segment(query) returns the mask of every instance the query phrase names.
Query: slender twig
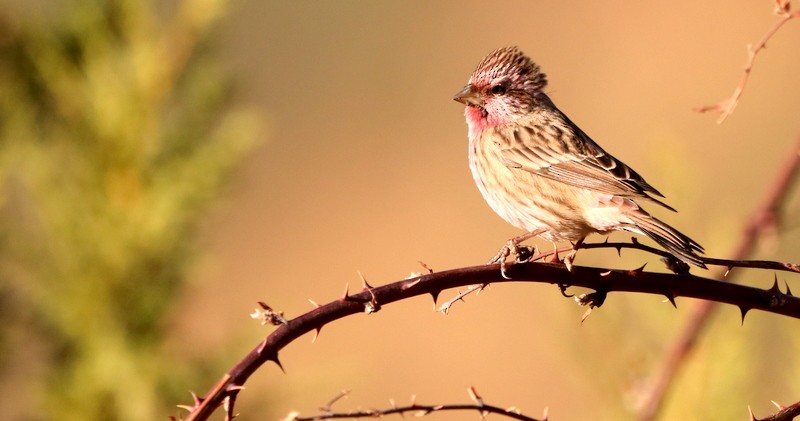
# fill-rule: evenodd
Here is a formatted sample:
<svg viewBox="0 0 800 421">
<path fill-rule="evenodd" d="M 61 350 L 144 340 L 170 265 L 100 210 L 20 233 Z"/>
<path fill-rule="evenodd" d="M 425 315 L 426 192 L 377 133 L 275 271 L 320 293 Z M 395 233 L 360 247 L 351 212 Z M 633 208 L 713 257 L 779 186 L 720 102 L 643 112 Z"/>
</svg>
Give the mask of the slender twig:
<svg viewBox="0 0 800 421">
<path fill-rule="evenodd" d="M 800 265 L 794 263 L 763 260 L 748 260 L 738 259 L 734 260 L 701 256 L 701 260 L 707 265 L 720 266 L 727 268 L 728 272 L 734 268 L 755 268 L 800 273 Z M 624 248 L 640 250 L 666 258 L 674 258 L 669 252 L 636 242 L 629 243 L 621 242 L 603 242 L 599 243 L 583 243 L 579 248 L 584 249 L 613 248 L 619 250 Z"/>
<path fill-rule="evenodd" d="M 753 68 L 756 57 L 761 50 L 765 49 L 767 43 L 778 31 L 782 26 L 790 20 L 800 17 L 800 12 L 789 13 L 788 9 L 784 10 L 779 9 L 778 14 L 781 18 L 775 24 L 762 38 L 755 46 L 748 45 L 748 57 L 743 74 L 732 95 L 715 104 L 711 105 L 696 107 L 694 110 L 701 113 L 712 112 L 721 113 L 716 123 L 721 124 L 732 113 L 738 104 L 748 81 Z"/>
<path fill-rule="evenodd" d="M 469 286 L 465 291 L 459 291 L 457 295 L 453 298 L 449 300 L 444 303 L 439 307 L 438 311 L 446 315 L 449 311 L 453 304 L 459 301 L 463 301 L 464 298 L 473 292 L 482 290 L 488 285 L 484 284 L 477 284 Z"/>
<path fill-rule="evenodd" d="M 638 416 L 639 421 L 651 421 L 656 417 L 675 376 L 693 349 L 701 332 L 717 307 L 713 302 L 701 302 L 696 305 L 688 321 L 670 347 L 640 405 Z M 731 255 L 734 260 L 742 259 L 752 254 L 762 231 L 771 229 L 779 220 L 780 210 L 797 178 L 800 167 L 800 136 L 798 136 L 784 163 L 780 168 L 764 197 L 744 228 L 738 244 Z M 720 278 L 725 274 L 721 272 L 714 277 Z M 733 276 L 727 279 L 732 280 Z"/>
<path fill-rule="evenodd" d="M 291 414 L 282 421 L 314 421 L 334 419 L 379 418 L 387 415 L 411 413 L 415 416 L 424 416 L 436 412 L 461 411 L 477 411 L 483 418 L 490 413 L 521 421 L 547 421 L 546 410 L 545 416 L 542 420 L 523 415 L 517 408 L 501 408 L 497 406 L 486 404 L 475 392 L 471 386 L 468 390 L 474 404 L 452 404 L 422 405 L 416 403 L 416 397 L 412 397 L 412 401 L 409 405 L 398 406 L 391 400 L 391 408 L 381 409 L 372 409 L 343 412 L 335 412 L 330 409 L 330 405 L 326 405 L 321 414 L 306 417 L 302 417 L 297 413 Z M 341 394 L 334 398 L 334 402 L 342 397 Z"/>
<path fill-rule="evenodd" d="M 492 405 L 466 404 L 455 404 L 423 405 L 416 404 L 412 405 L 386 409 L 381 409 L 365 410 L 342 413 L 330 413 L 322 414 L 306 417 L 295 416 L 291 418 L 287 418 L 286 421 L 312 421 L 332 419 L 378 418 L 383 416 L 395 414 L 414 413 L 416 416 L 427 415 L 434 412 L 457 411 L 469 410 L 481 413 L 492 413 L 501 415 L 513 419 L 527 421 L 538 421 L 538 419 L 533 418 L 498 407 Z"/>
</svg>

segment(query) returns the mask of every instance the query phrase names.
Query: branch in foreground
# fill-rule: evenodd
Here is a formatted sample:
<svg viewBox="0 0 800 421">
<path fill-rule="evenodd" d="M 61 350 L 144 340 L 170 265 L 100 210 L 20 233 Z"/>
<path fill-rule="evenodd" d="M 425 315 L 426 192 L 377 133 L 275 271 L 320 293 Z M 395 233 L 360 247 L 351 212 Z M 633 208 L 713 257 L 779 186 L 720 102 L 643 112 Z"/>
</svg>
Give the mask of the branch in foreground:
<svg viewBox="0 0 800 421">
<path fill-rule="evenodd" d="M 373 288 L 366 285 L 360 293 L 351 295 L 347 292 L 339 299 L 316 308 L 281 325 L 237 364 L 202 398 L 197 398 L 193 405 L 183 407 L 191 411 L 186 420 L 206 420 L 221 404 L 228 402 L 228 414 L 233 414 L 233 402 L 247 380 L 260 366 L 270 360 L 279 365 L 278 352 L 291 342 L 308 332 L 317 331 L 332 321 L 357 313 L 378 311 L 381 307 L 403 299 L 428 294 L 436 300 L 441 291 L 468 285 L 508 282 L 532 282 L 584 287 L 604 293 L 617 291 L 646 293 L 666 296 L 673 304 L 676 297 L 690 297 L 734 305 L 740 308 L 743 316 L 750 310 L 756 309 L 800 319 L 800 298 L 792 296 L 789 290 L 784 293 L 779 289 L 777 280 L 772 288 L 765 290 L 689 275 L 645 272 L 641 270 L 614 270 L 577 266 L 568 271 L 563 264 L 541 263 L 525 263 L 508 266 L 505 273 L 513 279 L 506 279 L 502 276 L 499 264 L 475 266 L 427 274 Z"/>
<path fill-rule="evenodd" d="M 343 391 L 323 408 L 323 414 L 307 417 L 302 417 L 297 413 L 292 413 L 282 421 L 314 421 L 334 419 L 379 418 L 387 415 L 398 414 L 402 416 L 406 413 L 411 413 L 418 417 L 437 412 L 464 411 L 477 411 L 483 420 L 487 414 L 497 414 L 509 418 L 522 421 L 547 421 L 547 409 L 542 420 L 522 415 L 517 408 L 502 408 L 492 405 L 486 404 L 481 397 L 477 395 L 474 388 L 470 387 L 467 391 L 474 404 L 454 404 L 422 405 L 416 403 L 416 396 L 412 396 L 412 402 L 405 406 L 396 406 L 394 401 L 390 401 L 392 408 L 353 411 L 345 413 L 332 411 L 329 405 L 347 395 L 348 391 Z"/>
<path fill-rule="evenodd" d="M 755 46 L 748 45 L 748 57 L 743 74 L 732 95 L 715 104 L 706 106 L 696 107 L 694 110 L 701 113 L 712 112 L 721 114 L 717 121 L 719 125 L 732 113 L 738 104 L 753 68 L 756 57 L 761 50 L 765 49 L 767 43 L 778 31 L 787 22 L 792 19 L 800 17 L 800 12 L 791 13 L 789 10 L 789 2 L 787 1 L 783 6 L 776 9 L 776 12 L 781 18 L 763 37 Z"/>
</svg>

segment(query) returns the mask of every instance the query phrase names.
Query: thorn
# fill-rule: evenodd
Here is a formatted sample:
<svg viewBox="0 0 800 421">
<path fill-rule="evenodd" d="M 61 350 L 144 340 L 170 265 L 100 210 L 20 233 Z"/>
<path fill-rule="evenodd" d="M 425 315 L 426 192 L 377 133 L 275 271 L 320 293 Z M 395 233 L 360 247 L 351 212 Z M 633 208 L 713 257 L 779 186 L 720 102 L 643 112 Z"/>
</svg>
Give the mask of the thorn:
<svg viewBox="0 0 800 421">
<path fill-rule="evenodd" d="M 677 309 L 677 306 L 675 300 L 674 294 L 671 293 L 673 292 L 669 292 L 664 294 L 667 299 L 673 306 L 673 307 Z"/>
<path fill-rule="evenodd" d="M 439 291 L 431 291 L 430 293 L 432 297 L 434 306 L 434 308 L 437 304 L 438 297 L 441 292 L 441 290 L 437 290 Z"/>
<path fill-rule="evenodd" d="M 648 263 L 646 263 L 641 266 L 641 267 L 628 271 L 628 274 L 633 276 L 637 276 L 643 273 L 644 269 L 647 264 Z"/>
<path fill-rule="evenodd" d="M 432 269 L 427 265 L 423 262 L 422 261 L 418 261 L 418 262 L 424 269 L 428 271 L 429 275 L 430 274 L 434 273 L 434 270 Z"/>
<path fill-rule="evenodd" d="M 320 305 L 313 300 L 312 299 L 308 299 L 309 302 L 316 308 L 322 307 Z"/>
<path fill-rule="evenodd" d="M 600 274 L 601 277 L 605 277 L 611 275 L 613 271 L 609 270 L 601 273 Z"/>
<path fill-rule="evenodd" d="M 335 403 L 344 398 L 347 398 L 352 391 L 348 389 L 342 389 L 339 393 L 329 400 L 323 407 L 319 408 L 322 412 L 328 413 L 332 413 L 332 407 Z"/>
<path fill-rule="evenodd" d="M 245 387 L 241 385 L 230 384 L 226 389 L 226 391 L 230 393 L 234 392 L 238 392 L 242 390 L 245 390 Z"/>
<path fill-rule="evenodd" d="M 257 353 L 260 354 L 266 348 L 267 344 L 267 340 L 266 338 L 262 340 L 262 341 L 257 349 Z"/>
<path fill-rule="evenodd" d="M 296 421 L 298 418 L 300 414 L 300 413 L 296 411 L 291 411 L 287 416 L 287 417 L 280 421 Z"/>
<path fill-rule="evenodd" d="M 622 247 L 620 246 L 616 246 L 615 249 L 617 250 L 619 258 L 620 256 L 621 258 L 621 253 Z"/>
<path fill-rule="evenodd" d="M 786 287 L 786 291 L 785 295 L 789 296 L 793 296 L 789 286 L 788 282 L 785 282 Z"/>
<path fill-rule="evenodd" d="M 239 415 L 239 414 L 234 413 L 235 396 L 229 395 L 224 398 L 223 403 L 223 408 L 226 413 L 225 420 L 227 421 L 231 421 Z"/>
<path fill-rule="evenodd" d="M 740 309 L 742 321 L 742 325 L 743 325 L 745 317 L 750 308 L 745 307 L 743 306 L 739 306 Z"/>
<path fill-rule="evenodd" d="M 482 399 L 478 394 L 474 387 L 470 385 L 467 389 L 468 394 L 471 400 L 477 404 L 483 406 L 484 404 L 483 400 Z"/>
<path fill-rule="evenodd" d="M 411 288 L 420 283 L 422 281 L 418 278 L 410 282 L 406 283 L 401 286 L 401 290 L 406 290 Z"/>
<path fill-rule="evenodd" d="M 198 396 L 195 392 L 191 391 L 190 390 L 191 397 L 192 395 L 193 404 L 191 405 L 175 405 L 179 408 L 184 409 L 190 412 L 191 412 L 196 408 L 202 403 L 204 399 L 198 397 Z"/>
<path fill-rule="evenodd" d="M 543 412 L 543 421 L 547 421 L 548 420 L 549 412 L 549 407 L 545 407 Z"/>
<path fill-rule="evenodd" d="M 415 395 L 411 395 L 411 406 L 416 406 L 416 395 L 414 394 Z"/>
<path fill-rule="evenodd" d="M 755 417 L 752 411 L 752 409 L 748 404 L 748 410 L 750 417 L 750 421 L 759 421 Z"/>
<path fill-rule="evenodd" d="M 730 273 L 733 268 L 733 266 L 727 266 L 726 270 L 723 276 L 723 278 L 727 277 L 729 273 Z"/>
<path fill-rule="evenodd" d="M 581 326 L 588 317 L 591 313 L 594 307 L 592 307 L 590 306 L 581 317 Z"/>
<path fill-rule="evenodd" d="M 770 292 L 777 293 L 781 293 L 781 292 L 778 285 L 777 275 L 775 274 L 774 284 L 773 285 L 768 291 Z"/>
<path fill-rule="evenodd" d="M 776 406 L 779 411 L 786 409 L 786 407 L 781 405 L 774 401 L 771 401 L 772 404 Z"/>
<path fill-rule="evenodd" d="M 315 343 L 321 331 L 322 326 L 315 328 L 313 339 L 312 337 L 312 344 Z"/>
<path fill-rule="evenodd" d="M 363 275 L 360 270 L 357 270 L 357 272 L 359 276 L 362 281 L 363 290 L 368 290 L 374 288 L 367 282 L 366 278 Z"/>
<path fill-rule="evenodd" d="M 280 361 L 279 360 L 277 353 L 272 354 L 266 358 L 267 361 L 271 361 L 275 363 L 281 370 L 284 374 L 286 374 L 285 370 Z"/>
<path fill-rule="evenodd" d="M 345 289 L 343 294 L 340 298 L 340 301 L 349 301 L 349 283 L 346 283 Z"/>
</svg>

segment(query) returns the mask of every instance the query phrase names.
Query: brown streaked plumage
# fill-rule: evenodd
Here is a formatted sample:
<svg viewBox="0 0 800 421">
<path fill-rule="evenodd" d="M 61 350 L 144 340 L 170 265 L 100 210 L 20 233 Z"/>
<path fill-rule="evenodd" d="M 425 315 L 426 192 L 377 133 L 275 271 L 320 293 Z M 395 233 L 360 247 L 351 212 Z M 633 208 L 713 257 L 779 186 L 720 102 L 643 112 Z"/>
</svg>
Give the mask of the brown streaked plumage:
<svg viewBox="0 0 800 421">
<path fill-rule="evenodd" d="M 465 115 L 469 128 L 469 159 L 471 171 L 481 193 L 492 209 L 512 225 L 530 232 L 544 230 L 539 236 L 553 242 L 566 240 L 580 243 L 588 234 L 622 230 L 648 236 L 680 260 L 701 267 L 705 267 L 699 254 L 704 250 L 699 244 L 665 223 L 651 216 L 636 204 L 637 200 L 651 202 L 675 210 L 657 198 L 664 196 L 632 169 L 605 151 L 559 110 L 543 90 L 547 85 L 547 79 L 536 64 L 516 47 L 505 47 L 492 52 L 479 63 L 468 84 L 453 98 L 466 105 Z"/>
</svg>

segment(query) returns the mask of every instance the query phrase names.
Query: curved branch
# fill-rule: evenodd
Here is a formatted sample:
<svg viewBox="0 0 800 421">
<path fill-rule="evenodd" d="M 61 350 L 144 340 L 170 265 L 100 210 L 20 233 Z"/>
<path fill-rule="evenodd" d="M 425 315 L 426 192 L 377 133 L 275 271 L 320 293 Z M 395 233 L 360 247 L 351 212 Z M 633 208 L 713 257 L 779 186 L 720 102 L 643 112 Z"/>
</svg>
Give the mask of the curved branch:
<svg viewBox="0 0 800 421">
<path fill-rule="evenodd" d="M 800 298 L 792 296 L 790 292 L 781 292 L 776 282 L 772 288 L 765 290 L 689 275 L 645 272 L 641 270 L 620 270 L 575 266 L 569 271 L 561 264 L 535 262 L 509 265 L 506 270 L 507 279 L 502 276 L 499 264 L 474 266 L 427 274 L 373 288 L 366 285 L 361 292 L 351 295 L 347 292 L 339 299 L 316 308 L 281 325 L 241 360 L 202 398 L 196 398 L 194 405 L 182 407 L 191 411 L 186 420 L 206 420 L 222 403 L 227 403 L 232 413 L 232 403 L 248 378 L 264 363 L 271 361 L 279 365 L 278 352 L 291 342 L 308 332 L 317 331 L 330 322 L 357 313 L 378 311 L 383 306 L 401 300 L 429 293 L 435 301 L 441 291 L 467 285 L 509 282 L 532 282 L 585 287 L 602 292 L 639 292 L 666 296 L 674 304 L 674 297 L 690 297 L 730 304 L 740 307 L 743 317 L 751 308 L 800 319 Z"/>
<path fill-rule="evenodd" d="M 491 413 L 500 415 L 509 418 L 522 421 L 547 421 L 547 409 L 542 420 L 524 415 L 515 408 L 503 408 L 485 403 L 476 393 L 474 388 L 470 387 L 468 392 L 474 404 L 448 404 L 426 405 L 416 404 L 416 396 L 412 396 L 412 401 L 409 405 L 397 406 L 394 401 L 390 401 L 392 406 L 386 409 L 375 409 L 346 412 L 335 412 L 330 409 L 331 403 L 320 409 L 325 413 L 301 418 L 298 413 L 292 413 L 283 421 L 314 421 L 334 419 L 379 418 L 387 415 L 398 414 L 402 416 L 406 413 L 411 413 L 415 416 L 424 416 L 435 412 L 468 411 L 477 411 L 482 418 Z M 334 402 L 347 394 L 346 390 L 333 399 Z"/>
</svg>

